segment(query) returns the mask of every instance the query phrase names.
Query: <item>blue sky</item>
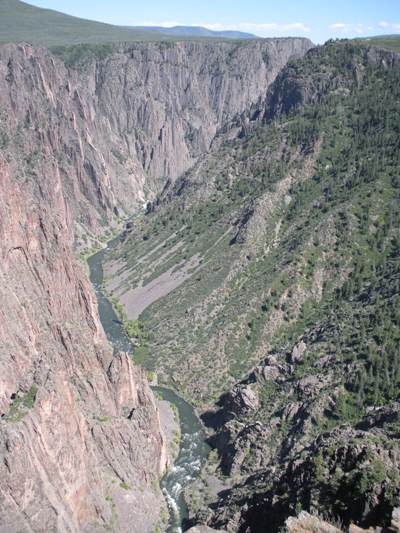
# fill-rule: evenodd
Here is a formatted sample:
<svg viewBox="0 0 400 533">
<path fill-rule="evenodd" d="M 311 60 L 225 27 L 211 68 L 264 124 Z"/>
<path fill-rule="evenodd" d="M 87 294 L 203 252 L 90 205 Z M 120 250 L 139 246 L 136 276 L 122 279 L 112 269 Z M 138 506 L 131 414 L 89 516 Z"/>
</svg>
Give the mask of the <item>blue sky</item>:
<svg viewBox="0 0 400 533">
<path fill-rule="evenodd" d="M 331 38 L 400 33 L 400 0 L 209 0 L 31 0 L 26 0 L 31 4 L 54 9 L 80 17 L 116 24 L 127 25 L 202 25 L 216 30 L 233 29 L 251 32 L 261 36 L 274 36 L 297 35 L 306 36 L 319 43 Z"/>
</svg>

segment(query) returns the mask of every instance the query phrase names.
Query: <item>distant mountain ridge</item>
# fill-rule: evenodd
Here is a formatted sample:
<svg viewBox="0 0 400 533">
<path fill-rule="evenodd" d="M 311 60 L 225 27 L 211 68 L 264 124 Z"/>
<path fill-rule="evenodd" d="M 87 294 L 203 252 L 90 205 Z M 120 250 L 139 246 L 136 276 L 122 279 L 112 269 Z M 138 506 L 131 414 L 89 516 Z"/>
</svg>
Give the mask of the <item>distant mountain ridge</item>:
<svg viewBox="0 0 400 533">
<path fill-rule="evenodd" d="M 147 30 L 159 32 L 168 35 L 192 37 L 206 37 L 230 39 L 254 39 L 261 38 L 256 35 L 250 33 L 232 30 L 218 31 L 213 30 L 200 26 L 183 26 L 180 25 L 172 27 L 152 26 L 134 26 L 129 28 L 140 30 Z"/>
<path fill-rule="evenodd" d="M 69 45 L 85 43 L 103 43 L 107 42 L 165 40 L 165 35 L 150 31 L 134 30 L 94 21 L 82 19 L 52 10 L 40 8 L 17 0 L 0 0 L 0 43 L 25 41 L 35 45 L 49 46 L 62 45 Z"/>
</svg>

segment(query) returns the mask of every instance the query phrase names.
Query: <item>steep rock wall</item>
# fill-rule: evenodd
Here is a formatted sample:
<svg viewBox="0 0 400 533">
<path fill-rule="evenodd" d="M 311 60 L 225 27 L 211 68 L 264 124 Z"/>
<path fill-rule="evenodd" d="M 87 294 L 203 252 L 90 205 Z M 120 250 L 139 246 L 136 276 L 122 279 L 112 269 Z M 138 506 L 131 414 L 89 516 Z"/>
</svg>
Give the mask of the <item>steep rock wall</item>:
<svg viewBox="0 0 400 533">
<path fill-rule="evenodd" d="M 142 202 L 163 184 L 166 178 L 174 179 L 190 167 L 200 155 L 208 150 L 217 131 L 228 121 L 264 98 L 268 87 L 290 58 L 302 56 L 312 45 L 306 38 L 259 40 L 242 44 L 195 42 L 115 45 L 110 54 L 100 59 L 91 58 L 82 66 L 68 69 L 61 59 L 44 50 L 25 45 L 4 45 L 0 47 L 0 128 L 2 143 L 12 147 L 34 177 L 39 165 L 44 173 L 60 172 L 60 183 L 71 211 L 78 243 L 83 245 L 88 229 L 98 235 L 118 215 L 132 211 L 134 203 Z"/>
<path fill-rule="evenodd" d="M 113 354 L 98 319 L 95 297 L 70 248 L 72 237 L 69 227 L 69 215 L 58 173 L 38 176 L 34 181 L 18 175 L 18 162 L 0 157 L 0 338 L 0 531 L 10 533 L 16 531 L 59 532 L 104 531 L 111 523 L 120 531 L 131 531 L 137 526 L 126 521 L 134 500 L 141 497 L 143 507 L 148 499 L 154 508 L 160 504 L 150 485 L 165 468 L 165 443 L 160 428 L 157 408 L 143 372 L 133 367 L 127 353 Z"/>
<path fill-rule="evenodd" d="M 67 68 L 61 60 L 47 51 L 24 44 L 0 46 L 0 481 L 0 531 L 10 533 L 20 531 L 101 532 L 106 530 L 151 532 L 161 500 L 152 486 L 166 467 L 166 452 L 157 409 L 143 372 L 133 367 L 127 354 L 113 354 L 100 324 L 93 292 L 72 251 L 74 245 L 85 246 L 88 233 L 97 235 L 157 189 L 157 180 L 174 179 L 210 147 L 214 136 L 224 123 L 266 96 L 267 88 L 290 57 L 302 55 L 312 45 L 305 39 L 281 39 L 239 45 L 231 43 L 189 43 L 116 46 L 108 57 L 90 60 L 83 68 Z"/>
</svg>

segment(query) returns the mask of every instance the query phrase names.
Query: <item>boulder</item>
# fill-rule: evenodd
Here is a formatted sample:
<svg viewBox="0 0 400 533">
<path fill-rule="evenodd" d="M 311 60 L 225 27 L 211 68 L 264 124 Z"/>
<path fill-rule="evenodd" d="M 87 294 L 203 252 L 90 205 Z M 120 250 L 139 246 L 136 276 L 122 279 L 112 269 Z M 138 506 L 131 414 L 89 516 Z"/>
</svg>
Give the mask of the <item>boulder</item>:
<svg viewBox="0 0 400 533">
<path fill-rule="evenodd" d="M 299 361 L 302 360 L 307 347 L 304 341 L 302 340 L 296 345 L 294 347 L 291 354 L 290 353 L 289 362 L 293 364 L 294 364 Z"/>
</svg>

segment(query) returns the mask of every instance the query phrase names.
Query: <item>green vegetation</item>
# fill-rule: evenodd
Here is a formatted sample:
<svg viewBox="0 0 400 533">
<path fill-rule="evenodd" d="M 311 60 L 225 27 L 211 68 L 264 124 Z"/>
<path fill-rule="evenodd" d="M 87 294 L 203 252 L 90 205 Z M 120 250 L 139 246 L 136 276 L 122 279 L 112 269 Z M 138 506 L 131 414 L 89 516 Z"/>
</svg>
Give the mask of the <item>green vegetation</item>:
<svg viewBox="0 0 400 533">
<path fill-rule="evenodd" d="M 29 411 L 34 405 L 36 398 L 38 390 L 37 385 L 32 385 L 28 392 L 26 394 L 22 394 L 18 393 L 12 402 L 8 413 L 6 416 L 6 420 L 13 422 L 17 422 L 23 419 L 27 415 Z"/>
<path fill-rule="evenodd" d="M 123 324 L 124 329 L 127 335 L 131 340 L 134 347 L 133 355 L 133 359 L 136 365 L 146 368 L 149 373 L 153 373 L 153 369 L 146 366 L 149 357 L 148 336 L 144 323 L 138 320 L 129 320 L 123 306 L 115 297 L 111 297 L 111 302 L 117 315 Z"/>
<path fill-rule="evenodd" d="M 176 430 L 174 434 L 173 443 L 172 443 L 175 448 L 179 449 L 181 438 L 180 430 Z"/>
<path fill-rule="evenodd" d="M 138 320 L 128 320 L 124 325 L 126 333 L 130 339 L 132 339 L 136 341 L 140 344 L 142 342 L 146 339 L 146 335 L 143 324 Z"/>
<path fill-rule="evenodd" d="M 9 138 L 7 133 L 3 131 L 0 131 L 0 149 L 2 150 L 6 149 L 9 143 Z"/>
<path fill-rule="evenodd" d="M 396 52 L 400 52 L 400 35 L 383 35 L 381 36 L 376 36 L 367 38 L 357 39 L 356 43 L 361 42 L 368 46 L 372 45 L 392 50 Z"/>
<path fill-rule="evenodd" d="M 105 423 L 109 421 L 109 417 L 107 416 L 97 416 L 96 419 L 98 421 L 101 423 Z"/>
<path fill-rule="evenodd" d="M 151 487 L 154 492 L 159 493 L 161 491 L 160 487 L 160 483 L 158 479 L 155 479 L 151 481 Z"/>
<path fill-rule="evenodd" d="M 114 297 L 111 297 L 111 302 L 114 309 L 117 315 L 122 322 L 127 322 L 127 316 L 125 311 L 123 305 L 119 303 L 118 299 Z"/>
<path fill-rule="evenodd" d="M 320 155 L 319 166 L 313 178 L 293 189 L 296 200 L 289 209 L 287 223 L 294 226 L 291 241 L 287 243 L 295 253 L 309 236 L 303 227 L 306 223 L 311 230 L 329 214 L 334 225 L 335 240 L 334 249 L 335 255 L 330 266 L 331 272 L 341 273 L 341 267 L 350 270 L 344 285 L 338 286 L 333 279 L 325 284 L 322 300 L 309 315 L 307 322 L 320 326 L 326 316 L 326 328 L 317 343 L 332 346 L 340 363 L 352 366 L 354 370 L 344 378 L 348 392 L 347 400 L 341 403 L 339 419 L 350 417 L 342 415 L 350 410 L 361 415 L 360 407 L 367 405 L 381 405 L 399 398 L 400 384 L 400 363 L 398 349 L 400 335 L 398 278 L 400 273 L 399 206 L 399 150 L 398 123 L 400 119 L 399 92 L 399 72 L 397 68 L 386 73 L 372 68 L 363 87 L 343 103 L 342 111 L 332 115 L 329 107 L 326 121 L 319 120 L 320 128 L 325 130 L 325 139 L 329 135 L 330 142 L 325 142 Z M 304 209 L 318 198 L 318 208 L 307 214 Z M 303 113 L 305 121 L 313 118 L 306 109 Z M 321 253 L 324 248 L 320 243 L 314 250 Z M 383 98 L 377 96 L 382 89 L 385 93 Z M 315 113 L 315 107 L 309 111 Z"/>
<path fill-rule="evenodd" d="M 109 44 L 77 44 L 79 45 L 67 46 L 54 46 L 51 50 L 54 54 L 61 58 L 67 67 L 79 68 L 84 66 L 94 59 L 102 60 L 112 54 L 114 50 L 113 46 Z"/>
</svg>

